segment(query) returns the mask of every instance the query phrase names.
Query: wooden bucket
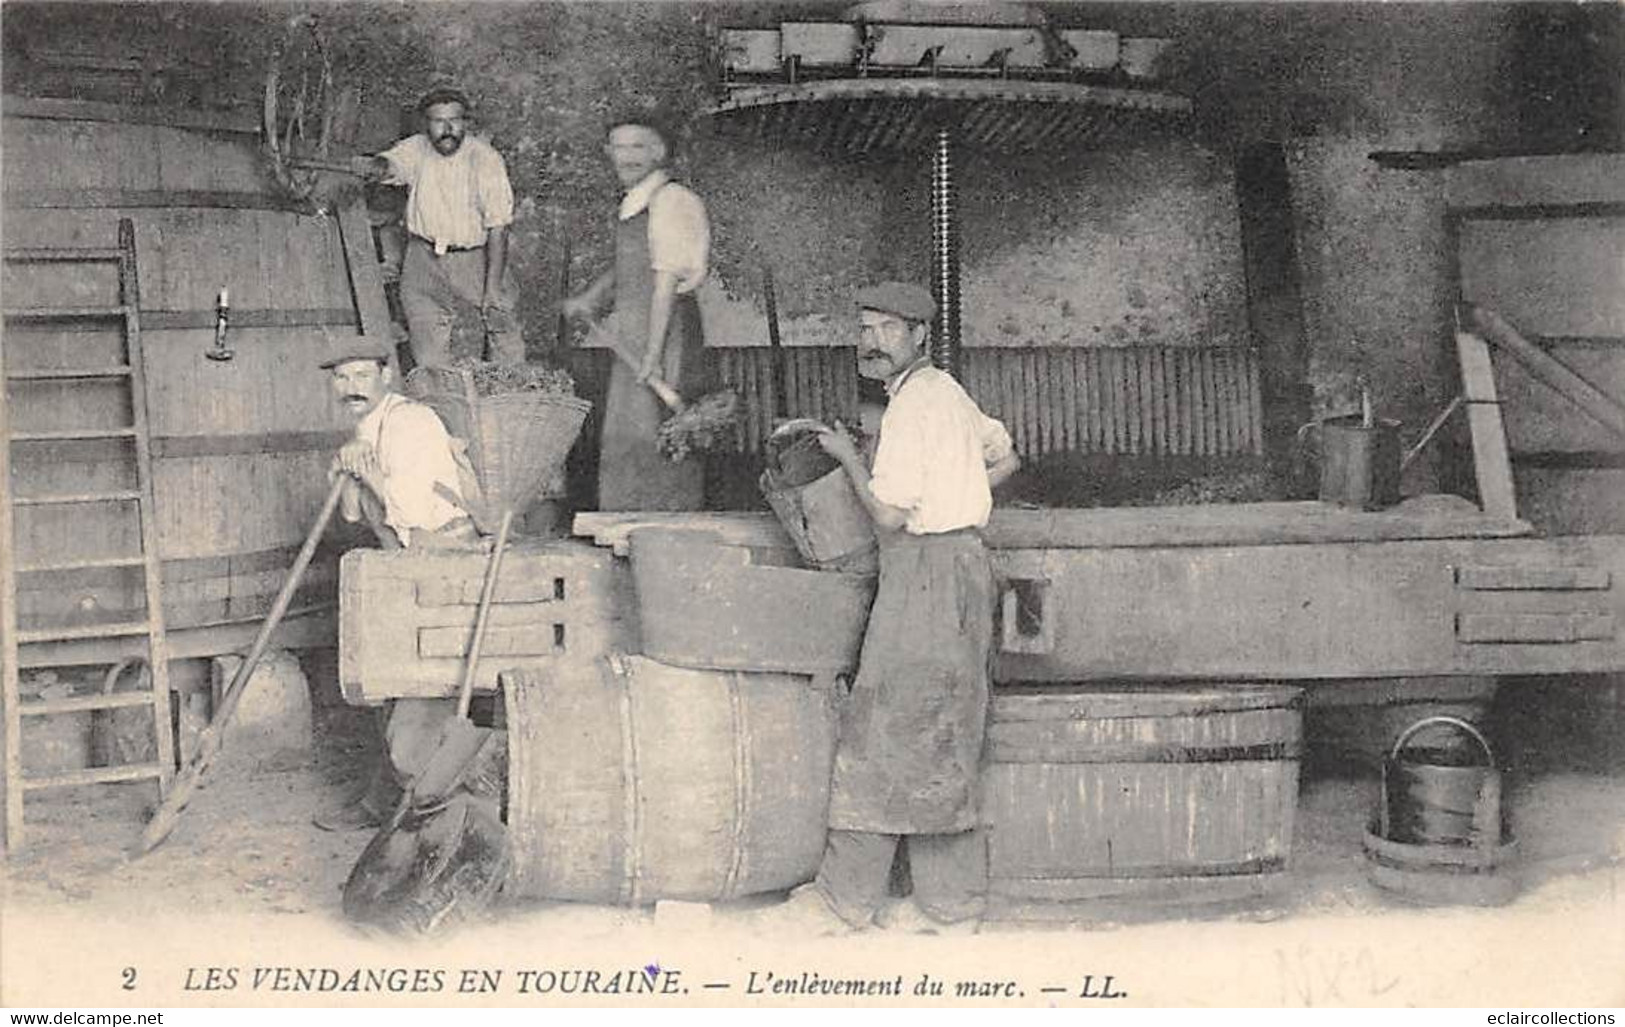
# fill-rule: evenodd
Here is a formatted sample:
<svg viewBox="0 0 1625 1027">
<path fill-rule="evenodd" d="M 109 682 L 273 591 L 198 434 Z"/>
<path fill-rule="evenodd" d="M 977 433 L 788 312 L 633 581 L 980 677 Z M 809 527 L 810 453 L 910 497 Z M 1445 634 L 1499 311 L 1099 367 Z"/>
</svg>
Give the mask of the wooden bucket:
<svg viewBox="0 0 1625 1027">
<path fill-rule="evenodd" d="M 990 915 L 1004 919 L 1075 919 L 1255 899 L 1282 881 L 1287 866 L 1297 794 L 1301 731 L 1301 690 L 1273 685 L 1094 689 L 1029 687 L 995 690 L 988 738 L 990 765 L 984 777 L 984 817 L 989 822 Z"/>
<path fill-rule="evenodd" d="M 1501 838 L 1501 780 L 1490 745 L 1482 733 L 1467 721 L 1446 715 L 1419 719 L 1400 734 L 1382 768 L 1383 804 L 1380 813 L 1380 828 L 1383 838 L 1413 844 L 1473 844 L 1481 838 L 1494 846 Z M 1419 732 L 1431 726 L 1447 726 L 1470 737 L 1482 752 L 1485 765 L 1472 765 L 1472 756 L 1455 749 L 1427 749 L 1427 762 L 1413 758 L 1419 750 L 1405 748 Z"/>
<path fill-rule="evenodd" d="M 639 906 L 662 900 L 714 901 L 791 888 L 814 877 L 823 855 L 835 730 L 832 690 L 804 676 L 680 669 L 639 657 L 612 656 L 594 665 L 561 662 L 553 672 L 525 671 L 502 675 L 509 749 L 508 826 L 513 858 L 507 895 Z"/>
<path fill-rule="evenodd" d="M 781 426 L 770 446 L 771 460 L 759 481 L 761 491 L 807 565 L 816 569 L 871 575 L 878 571 L 878 547 L 873 522 L 843 469 L 819 447 L 815 434 L 783 435 L 788 426 Z"/>
<path fill-rule="evenodd" d="M 1407 900 L 1426 905 L 1503 905 L 1516 895 L 1519 885 L 1513 872 L 1517 854 L 1516 841 L 1506 835 L 1501 818 L 1501 782 L 1492 751 L 1485 737 L 1471 724 L 1450 716 L 1423 717 L 1401 734 L 1384 764 L 1381 803 L 1362 841 L 1371 882 Z M 1422 728 L 1445 725 L 1467 733 L 1483 749 L 1486 767 L 1435 765 L 1401 759 L 1407 744 Z"/>
</svg>

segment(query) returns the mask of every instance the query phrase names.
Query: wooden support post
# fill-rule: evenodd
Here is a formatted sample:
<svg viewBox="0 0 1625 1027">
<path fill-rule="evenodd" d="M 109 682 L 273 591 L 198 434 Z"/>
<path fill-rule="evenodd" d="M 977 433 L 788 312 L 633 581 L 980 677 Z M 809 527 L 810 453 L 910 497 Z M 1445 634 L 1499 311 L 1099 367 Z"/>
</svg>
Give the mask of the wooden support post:
<svg viewBox="0 0 1625 1027">
<path fill-rule="evenodd" d="M 1487 345 L 1481 337 L 1459 331 L 1456 336 L 1465 400 L 1468 410 L 1476 477 L 1481 504 L 1486 515 L 1516 519 L 1516 502 L 1510 461 L 1493 369 Z"/>
</svg>

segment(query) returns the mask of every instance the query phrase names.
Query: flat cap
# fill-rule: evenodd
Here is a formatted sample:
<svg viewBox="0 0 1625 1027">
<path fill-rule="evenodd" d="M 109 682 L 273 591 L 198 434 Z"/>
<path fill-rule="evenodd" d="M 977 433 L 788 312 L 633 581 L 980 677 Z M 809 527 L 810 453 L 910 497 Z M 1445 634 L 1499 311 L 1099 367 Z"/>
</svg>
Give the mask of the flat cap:
<svg viewBox="0 0 1625 1027">
<path fill-rule="evenodd" d="M 322 369 L 330 369 L 345 363 L 362 360 L 371 360 L 387 365 L 390 359 L 390 353 L 383 343 L 372 337 L 362 337 L 358 336 L 343 346 L 337 347 L 322 359 L 318 366 Z"/>
<path fill-rule="evenodd" d="M 929 291 L 915 284 L 895 281 L 888 281 L 869 286 L 859 290 L 853 298 L 857 308 L 881 311 L 910 321 L 929 322 L 934 318 L 937 308 Z"/>
</svg>

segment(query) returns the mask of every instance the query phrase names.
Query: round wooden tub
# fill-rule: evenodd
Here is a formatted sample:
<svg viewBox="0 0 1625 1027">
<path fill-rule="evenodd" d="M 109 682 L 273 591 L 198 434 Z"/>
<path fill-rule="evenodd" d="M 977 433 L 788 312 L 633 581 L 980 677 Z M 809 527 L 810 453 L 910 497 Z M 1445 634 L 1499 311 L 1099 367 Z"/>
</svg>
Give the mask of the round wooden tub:
<svg viewBox="0 0 1625 1027">
<path fill-rule="evenodd" d="M 995 914 L 1014 919 L 1074 919 L 1081 913 L 1209 904 L 1259 897 L 1285 875 L 1297 795 L 1301 723 L 1299 688 L 1246 685 L 1152 685 L 1137 687 L 1027 687 L 995 690 L 989 729 L 984 815 L 989 823 L 990 898 Z"/>
</svg>

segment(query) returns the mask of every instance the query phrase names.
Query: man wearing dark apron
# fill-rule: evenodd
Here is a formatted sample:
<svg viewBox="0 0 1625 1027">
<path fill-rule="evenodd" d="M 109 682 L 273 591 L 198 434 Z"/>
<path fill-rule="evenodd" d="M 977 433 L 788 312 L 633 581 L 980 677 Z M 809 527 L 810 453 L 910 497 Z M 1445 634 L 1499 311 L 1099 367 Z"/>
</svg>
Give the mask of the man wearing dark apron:
<svg viewBox="0 0 1625 1027">
<path fill-rule="evenodd" d="M 882 418 L 872 470 L 844 432 L 826 432 L 819 437 L 826 451 L 839 460 L 876 525 L 880 544 L 879 580 L 855 682 L 842 711 L 832 783 L 829 839 L 817 881 L 792 902 L 836 915 L 851 928 L 869 926 L 885 902 L 889 873 L 901 838 L 906 837 L 914 890 L 914 907 L 901 909 L 902 919 L 923 917 L 925 927 L 976 919 L 984 911 L 987 873 L 985 838 L 978 828 L 978 794 L 988 700 L 994 588 L 989 562 L 979 535 L 992 509 L 991 491 L 1020 465 L 1003 424 L 986 416 L 949 374 L 930 365 L 924 346 L 936 306 L 926 289 L 903 283 L 885 283 L 859 292 L 859 372 L 885 383 L 890 399 Z"/>
<path fill-rule="evenodd" d="M 609 303 L 614 307 L 608 323 L 619 351 L 611 372 L 604 408 L 598 475 L 597 507 L 601 510 L 697 510 L 703 506 L 703 463 L 695 459 L 672 462 L 656 448 L 657 429 L 669 412 L 647 383 L 656 376 L 691 398 L 709 390 L 699 309 L 694 292 L 708 274 L 709 226 L 703 202 L 688 188 L 671 180 L 665 166 L 670 151 L 666 134 L 643 115 L 628 115 L 611 125 L 605 150 L 626 193 L 617 211 L 615 265 L 584 291 L 564 301 L 564 314 L 586 319 Z"/>
</svg>

